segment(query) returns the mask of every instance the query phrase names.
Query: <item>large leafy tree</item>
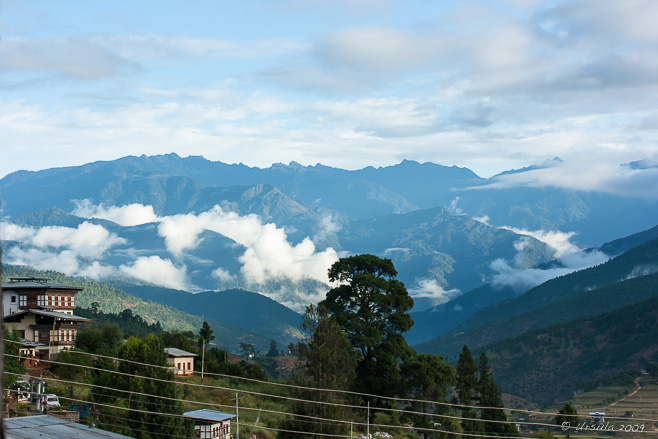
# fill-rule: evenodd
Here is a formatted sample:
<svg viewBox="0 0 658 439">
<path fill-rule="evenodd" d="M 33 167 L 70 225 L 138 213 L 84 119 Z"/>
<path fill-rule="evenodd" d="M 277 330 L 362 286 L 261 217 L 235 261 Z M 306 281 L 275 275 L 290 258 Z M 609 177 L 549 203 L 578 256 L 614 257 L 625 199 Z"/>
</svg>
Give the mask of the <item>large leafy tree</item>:
<svg viewBox="0 0 658 439">
<path fill-rule="evenodd" d="M 357 370 L 357 377 L 354 382 L 354 390 L 375 394 L 401 394 L 404 388 L 399 371 L 400 362 L 413 356 L 414 352 L 407 344 L 402 335 L 411 328 L 413 322 L 408 313 L 413 305 L 413 300 L 409 295 L 403 283 L 395 279 L 397 273 L 390 259 L 384 259 L 371 255 L 365 254 L 340 259 L 329 269 L 329 279 L 338 285 L 328 292 L 325 300 L 319 304 L 326 308 L 339 326 L 344 330 L 353 346 L 360 354 Z"/>
</svg>

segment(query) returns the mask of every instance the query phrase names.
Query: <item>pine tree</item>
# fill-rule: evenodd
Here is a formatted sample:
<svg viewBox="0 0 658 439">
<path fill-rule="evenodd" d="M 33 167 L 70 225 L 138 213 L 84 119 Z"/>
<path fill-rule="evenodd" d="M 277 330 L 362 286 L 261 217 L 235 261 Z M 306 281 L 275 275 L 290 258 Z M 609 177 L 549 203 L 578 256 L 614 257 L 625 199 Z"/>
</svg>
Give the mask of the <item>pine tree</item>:
<svg viewBox="0 0 658 439">
<path fill-rule="evenodd" d="M 456 378 L 457 382 L 456 389 L 460 405 L 469 406 L 474 406 L 474 393 L 478 384 L 477 371 L 477 366 L 470 350 L 465 344 L 459 356 L 457 368 L 457 374 Z M 480 431 L 481 427 L 477 419 L 478 417 L 477 411 L 471 407 L 461 407 L 462 417 L 462 428 L 465 433 L 471 433 Z"/>
<path fill-rule="evenodd" d="M 502 408 L 504 407 L 503 403 L 489 367 L 487 355 L 483 352 L 479 358 L 479 378 L 477 386 L 477 390 L 479 394 L 478 401 L 478 405 L 482 407 L 480 411 L 481 415 L 483 429 L 486 433 L 490 433 L 509 436 L 518 432 L 514 425 L 509 423 L 505 412 Z"/>
<path fill-rule="evenodd" d="M 315 387 L 325 389 L 346 390 L 350 388 L 356 373 L 357 356 L 354 349 L 347 336 L 323 307 L 309 305 L 303 317 L 302 329 L 307 335 L 306 340 L 298 345 L 296 349 L 305 363 L 301 374 L 297 378 L 297 382 L 304 387 Z M 297 396 L 301 399 L 306 400 L 328 402 L 332 405 L 301 403 L 295 404 L 295 414 L 330 419 L 350 419 L 348 409 L 340 406 L 347 403 L 343 394 L 335 392 L 300 390 Z M 348 424 L 332 422 L 310 422 L 302 418 L 287 419 L 283 424 L 283 430 L 313 432 L 318 437 L 330 437 L 347 433 Z M 304 433 L 281 432 L 278 436 L 280 439 L 309 437 Z"/>
<path fill-rule="evenodd" d="M 131 391 L 128 405 L 133 411 L 124 412 L 126 422 L 132 437 L 143 439 L 148 439 L 174 433 L 178 436 L 185 437 L 193 437 L 193 431 L 181 417 L 167 416 L 167 414 L 183 415 L 182 404 L 175 400 L 178 395 L 172 370 L 153 367 L 147 364 L 167 366 L 167 355 L 157 337 L 151 334 L 143 340 L 133 337 L 129 337 L 119 350 L 120 361 L 118 367 L 118 371 L 130 375 L 122 375 L 115 379 L 117 388 Z M 148 394 L 156 396 L 145 396 L 138 393 Z M 155 378 L 159 381 L 148 379 Z M 123 393 L 122 398 L 127 394 Z"/>
</svg>

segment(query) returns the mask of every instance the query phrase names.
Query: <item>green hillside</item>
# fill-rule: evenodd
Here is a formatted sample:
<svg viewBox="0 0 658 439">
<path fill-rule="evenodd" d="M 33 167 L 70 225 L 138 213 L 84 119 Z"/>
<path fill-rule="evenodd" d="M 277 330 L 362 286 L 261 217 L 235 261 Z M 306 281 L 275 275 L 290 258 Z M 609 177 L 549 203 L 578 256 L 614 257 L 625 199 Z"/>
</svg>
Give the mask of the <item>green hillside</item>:
<svg viewBox="0 0 658 439">
<path fill-rule="evenodd" d="M 202 316 L 189 314 L 176 308 L 152 301 L 140 299 L 121 290 L 99 282 L 70 277 L 55 271 L 43 271 L 20 266 L 3 265 L 3 281 L 8 281 L 10 277 L 35 276 L 48 278 L 52 282 L 81 287 L 85 289 L 76 295 L 76 307 L 88 308 L 96 301 L 99 305 L 99 309 L 106 313 L 119 313 L 126 309 L 131 309 L 133 313 L 139 315 L 148 323 L 155 323 L 159 321 L 163 328 L 167 330 L 190 331 L 197 333 L 204 320 Z M 270 339 L 253 333 L 244 329 L 224 324 L 210 318 L 206 318 L 213 330 L 216 337 L 215 342 L 221 347 L 237 353 L 239 340 L 247 340 L 253 343 L 257 349 L 266 350 L 269 345 Z"/>
<path fill-rule="evenodd" d="M 476 329 L 459 333 L 441 336 L 430 343 L 419 345 L 418 349 L 423 352 L 430 348 L 449 356 L 454 356 L 460 351 L 464 344 L 468 344 L 473 349 L 487 344 L 517 336 L 528 331 L 568 322 L 578 318 L 594 316 L 600 314 L 651 298 L 658 295 L 658 273 L 649 275 L 614 283 L 603 287 L 594 289 L 553 302 L 538 309 Z"/>
<path fill-rule="evenodd" d="M 501 391 L 514 394 L 544 405 L 548 405 L 570 398 L 583 384 L 601 379 L 631 368 L 638 370 L 648 363 L 658 359 L 658 296 L 647 300 L 590 318 L 583 318 L 563 324 L 527 332 L 522 335 L 482 347 L 477 351 L 486 351 Z"/>
<path fill-rule="evenodd" d="M 580 317 L 598 314 L 648 298 L 656 294 L 650 281 L 658 266 L 658 240 L 652 240 L 598 266 L 576 272 L 550 280 L 530 290 L 521 296 L 501 302 L 486 308 L 452 330 L 430 341 L 416 346 L 419 351 L 451 356 L 456 355 L 464 344 L 469 344 L 472 348 L 516 335 L 524 331 L 563 322 Z"/>
<path fill-rule="evenodd" d="M 519 297 L 498 303 L 479 312 L 471 319 L 458 327 L 459 331 L 478 327 L 538 309 L 550 303 L 581 292 L 617 282 L 637 274 L 636 271 L 649 266 L 658 266 L 658 240 L 655 239 L 632 249 L 615 258 L 603 264 L 576 272 L 550 280 L 530 290 Z"/>
<path fill-rule="evenodd" d="M 193 294 L 184 291 L 174 290 L 151 286 L 122 283 L 113 284 L 145 300 L 157 302 L 166 305 L 227 324 L 244 328 L 276 341 L 284 347 L 300 338 L 299 328 L 302 322 L 301 315 L 271 299 L 260 294 L 241 290 L 212 291 Z"/>
</svg>

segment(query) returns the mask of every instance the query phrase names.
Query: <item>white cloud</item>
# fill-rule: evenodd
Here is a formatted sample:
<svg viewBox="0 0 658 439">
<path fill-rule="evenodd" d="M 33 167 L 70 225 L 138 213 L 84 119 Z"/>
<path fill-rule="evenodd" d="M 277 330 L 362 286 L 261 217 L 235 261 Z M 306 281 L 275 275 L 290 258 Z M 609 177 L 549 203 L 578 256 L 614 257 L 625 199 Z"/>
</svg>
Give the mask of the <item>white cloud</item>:
<svg viewBox="0 0 658 439">
<path fill-rule="evenodd" d="M 24 249 L 20 247 L 11 247 L 4 256 L 4 263 L 29 266 L 42 270 L 56 270 L 69 275 L 78 275 L 80 268 L 80 263 L 77 254 L 70 250 L 64 250 L 60 252 L 46 250 L 35 248 Z"/>
<path fill-rule="evenodd" d="M 497 176 L 492 183 L 480 188 L 505 188 L 525 186 L 536 187 L 549 186 L 577 190 L 603 192 L 625 196 L 645 197 L 654 199 L 658 197 L 658 168 L 654 167 L 642 168 L 637 168 L 627 165 L 621 165 L 602 161 L 592 156 L 588 160 L 584 159 L 572 162 L 552 162 L 546 166 L 528 171 Z"/>
<path fill-rule="evenodd" d="M 653 274 L 658 272 L 658 266 L 651 264 L 643 264 L 633 267 L 631 273 L 625 279 L 631 279 L 642 276 Z"/>
<path fill-rule="evenodd" d="M 298 52 L 308 50 L 308 45 L 285 39 L 235 40 L 227 40 L 181 36 L 144 34 L 124 35 L 100 35 L 93 38 L 93 42 L 125 58 L 138 62 L 155 59 L 182 61 L 192 59 L 214 59 L 247 58 L 270 56 L 283 53 Z"/>
<path fill-rule="evenodd" d="M 496 259 L 490 264 L 490 268 L 497 273 L 492 277 L 491 285 L 498 288 L 503 287 L 510 287 L 519 293 L 527 291 L 531 288 L 551 279 L 575 271 L 564 267 L 543 270 L 532 268 L 520 269 L 509 265 L 509 263 L 502 259 Z"/>
<path fill-rule="evenodd" d="M 456 289 L 445 290 L 438 282 L 437 280 L 425 278 L 417 280 L 416 286 L 408 289 L 410 296 L 416 298 L 429 298 L 437 300 L 436 304 L 445 303 L 463 294 L 460 290 Z"/>
<path fill-rule="evenodd" d="M 0 74 L 9 71 L 43 71 L 86 80 L 97 79 L 114 75 L 128 67 L 133 67 L 130 63 L 108 50 L 99 45 L 87 40 L 74 38 L 68 38 L 56 40 L 18 40 L 6 39 L 3 34 L 2 44 L 0 44 Z"/>
<path fill-rule="evenodd" d="M 158 256 L 139 257 L 133 264 L 118 266 L 121 272 L 134 278 L 168 288 L 181 290 L 185 290 L 189 287 L 187 279 L 186 268 L 183 266 L 178 268 L 170 259 L 163 259 Z"/>
<path fill-rule="evenodd" d="M 89 199 L 83 200 L 73 200 L 76 206 L 71 214 L 85 218 L 97 218 L 111 221 L 123 226 L 134 226 L 159 221 L 159 217 L 156 215 L 152 206 L 145 206 L 141 204 L 133 204 L 121 206 L 111 206 L 107 207 L 102 204 L 94 205 Z"/>
<path fill-rule="evenodd" d="M 221 282 L 229 282 L 234 280 L 236 278 L 228 271 L 221 267 L 219 267 L 212 271 L 211 275 L 215 278 L 219 280 Z"/>
<path fill-rule="evenodd" d="M 560 258 L 566 255 L 575 253 L 581 249 L 569 241 L 575 236 L 575 232 L 546 231 L 542 230 L 533 231 L 506 226 L 502 226 L 501 229 L 509 230 L 515 233 L 532 237 L 550 246 L 555 251 L 554 258 Z M 527 240 L 521 240 L 514 243 L 515 249 L 520 252 L 524 249 L 527 244 Z"/>
<path fill-rule="evenodd" d="M 502 259 L 495 260 L 490 264 L 490 268 L 495 272 L 491 282 L 494 287 L 510 287 L 519 293 L 524 292 L 538 285 L 556 277 L 565 275 L 575 271 L 580 270 L 601 264 L 607 261 L 610 257 L 599 251 L 588 252 L 584 251 L 577 252 L 564 255 L 556 261 L 556 266 L 547 269 L 531 268 L 520 268 L 517 266 L 512 266 L 506 261 Z"/>
<path fill-rule="evenodd" d="M 491 283 L 494 287 L 510 287 L 520 293 L 549 280 L 579 270 L 601 264 L 607 261 L 610 257 L 599 251 L 585 251 L 569 241 L 575 236 L 575 232 L 547 231 L 540 230 L 533 231 L 504 226 L 500 228 L 525 236 L 514 242 L 514 247 L 517 253 L 511 264 L 503 259 L 494 260 L 489 266 L 494 273 Z M 550 246 L 554 251 L 555 260 L 551 268 L 545 269 L 527 267 L 524 251 L 530 244 L 530 238 L 536 239 Z"/>
<path fill-rule="evenodd" d="M 317 231 L 313 237 L 313 242 L 319 243 L 332 236 L 336 233 L 342 229 L 342 224 L 338 222 L 334 215 L 328 214 L 322 217 Z"/>
<path fill-rule="evenodd" d="M 459 207 L 458 208 L 458 204 L 461 199 L 460 197 L 457 197 L 451 201 L 449 209 L 455 214 L 458 215 L 462 215 L 464 214 L 463 210 Z"/>
<path fill-rule="evenodd" d="M 285 233 L 282 229 L 277 229 L 274 224 L 266 224 L 263 228 L 257 239 L 245 252 L 239 260 L 244 264 L 241 270 L 247 281 L 260 284 L 271 278 L 289 278 L 295 281 L 308 277 L 327 283 L 328 279 L 328 270 L 331 265 L 338 260 L 338 255 L 333 248 L 329 248 L 322 252 L 315 252 L 315 246 L 309 238 L 305 238 L 302 242 L 294 246 L 287 241 Z"/>
<path fill-rule="evenodd" d="M 13 240 L 33 246 L 44 248 L 65 248 L 82 257 L 100 258 L 109 249 L 117 245 L 125 244 L 126 240 L 100 226 L 85 221 L 76 228 L 57 226 L 49 226 L 37 228 L 16 225 L 8 223 L 3 225 L 2 234 L 4 240 Z"/>
<path fill-rule="evenodd" d="M 434 64 L 438 58 L 447 50 L 447 45 L 444 40 L 415 35 L 397 28 L 380 26 L 378 27 L 356 27 L 339 31 L 330 36 L 319 45 L 318 50 L 322 57 L 333 63 L 357 70 L 405 70 Z"/>
<path fill-rule="evenodd" d="M 184 252 L 194 248 L 200 244 L 199 236 L 203 230 L 214 231 L 230 238 L 248 248 L 240 259 L 242 265 L 241 272 L 247 281 L 252 283 L 261 284 L 272 278 L 286 277 L 297 281 L 307 276 L 324 282 L 328 281 L 327 272 L 332 263 L 339 259 L 335 249 L 329 248 L 322 252 L 317 252 L 314 243 L 308 237 L 294 247 L 288 240 L 284 230 L 271 223 L 263 224 L 260 218 L 253 214 L 241 216 L 234 212 L 227 212 L 217 205 L 209 211 L 196 214 L 175 215 L 163 218 L 158 228 L 158 233 L 165 238 L 166 247 L 172 254 L 179 256 Z"/>
</svg>

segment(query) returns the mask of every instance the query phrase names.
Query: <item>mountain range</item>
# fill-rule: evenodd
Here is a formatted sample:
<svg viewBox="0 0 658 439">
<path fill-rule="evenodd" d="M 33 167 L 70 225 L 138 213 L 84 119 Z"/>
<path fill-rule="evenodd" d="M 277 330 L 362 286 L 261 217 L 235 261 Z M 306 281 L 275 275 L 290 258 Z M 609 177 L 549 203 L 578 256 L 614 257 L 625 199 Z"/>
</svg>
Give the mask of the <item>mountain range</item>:
<svg viewBox="0 0 658 439">
<path fill-rule="evenodd" d="M 655 225 L 658 201 L 598 193 L 529 186 L 500 188 L 494 184 L 500 176 L 485 179 L 464 168 L 406 161 L 394 166 L 350 171 L 319 165 L 277 164 L 264 169 L 172 155 L 131 157 L 67 168 L 15 172 L 0 180 L 3 215 L 3 252 L 8 263 L 60 270 L 71 275 L 197 292 L 239 289 L 260 293 L 300 313 L 308 303 L 320 300 L 328 288 L 326 270 L 340 256 L 367 252 L 391 259 L 415 301 L 416 327 L 410 334 L 410 340 L 420 343 L 455 327 L 485 307 L 519 295 L 548 278 L 605 260 L 612 254 L 581 252 L 577 263 L 563 259 L 570 255 L 550 240 L 557 236 L 575 254 L 576 245 L 592 247 Z M 533 167 L 502 174 L 532 172 Z M 437 326 L 435 316 L 446 315 Z"/>
</svg>

